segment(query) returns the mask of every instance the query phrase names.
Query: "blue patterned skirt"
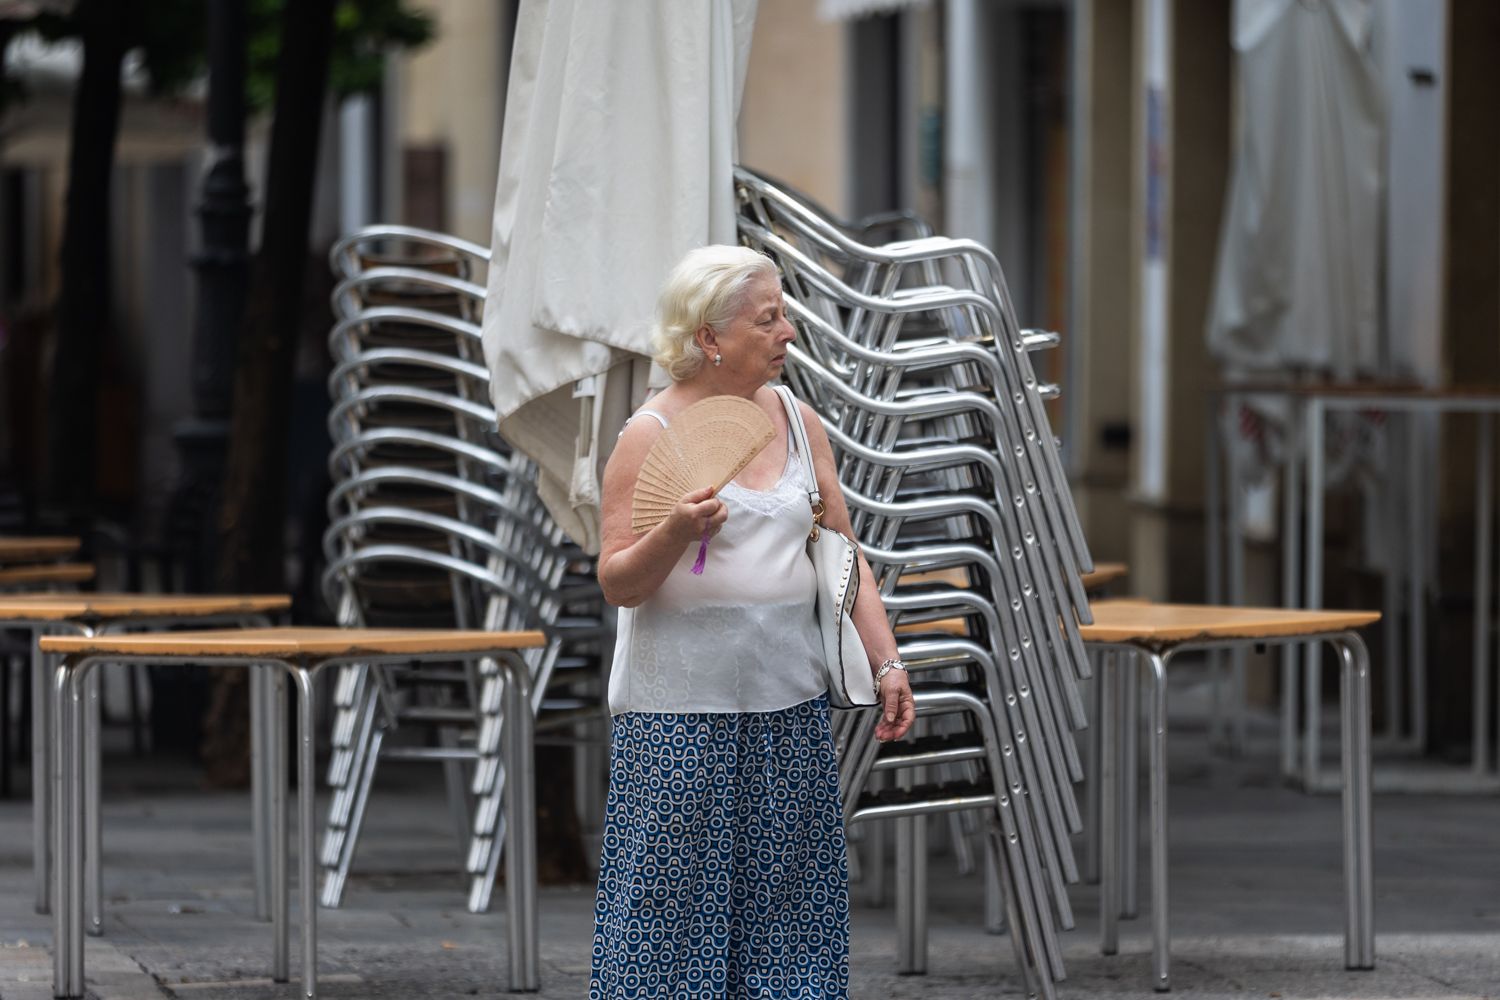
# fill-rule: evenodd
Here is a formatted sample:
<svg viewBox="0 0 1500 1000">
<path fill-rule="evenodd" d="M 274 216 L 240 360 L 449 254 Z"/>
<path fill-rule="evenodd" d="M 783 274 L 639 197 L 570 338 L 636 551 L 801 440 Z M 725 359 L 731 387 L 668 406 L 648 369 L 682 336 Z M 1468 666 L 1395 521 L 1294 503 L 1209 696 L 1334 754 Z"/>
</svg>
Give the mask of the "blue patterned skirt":
<svg viewBox="0 0 1500 1000">
<path fill-rule="evenodd" d="M 835 756 L 826 695 L 788 709 L 764 713 L 622 713 L 613 719 L 610 786 L 607 801 L 593 944 L 590 1000 L 727 997 L 775 1000 L 845 1000 L 848 989 L 848 909 L 847 862 Z"/>
</svg>

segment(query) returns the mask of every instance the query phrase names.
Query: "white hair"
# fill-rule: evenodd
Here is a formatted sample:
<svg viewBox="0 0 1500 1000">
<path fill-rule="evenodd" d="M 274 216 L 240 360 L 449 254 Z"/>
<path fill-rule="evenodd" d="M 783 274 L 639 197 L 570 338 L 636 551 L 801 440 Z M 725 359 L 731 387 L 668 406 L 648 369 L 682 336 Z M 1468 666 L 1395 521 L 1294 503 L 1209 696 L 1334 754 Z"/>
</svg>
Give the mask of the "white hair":
<svg viewBox="0 0 1500 1000">
<path fill-rule="evenodd" d="M 676 382 L 690 378 L 700 370 L 705 361 L 704 353 L 695 340 L 696 332 L 704 326 L 720 331 L 735 317 L 743 306 L 748 285 L 758 277 L 780 281 L 776 266 L 766 254 L 744 247 L 729 245 L 711 245 L 689 251 L 668 275 L 659 297 L 657 322 L 652 335 L 654 359 Z"/>
</svg>

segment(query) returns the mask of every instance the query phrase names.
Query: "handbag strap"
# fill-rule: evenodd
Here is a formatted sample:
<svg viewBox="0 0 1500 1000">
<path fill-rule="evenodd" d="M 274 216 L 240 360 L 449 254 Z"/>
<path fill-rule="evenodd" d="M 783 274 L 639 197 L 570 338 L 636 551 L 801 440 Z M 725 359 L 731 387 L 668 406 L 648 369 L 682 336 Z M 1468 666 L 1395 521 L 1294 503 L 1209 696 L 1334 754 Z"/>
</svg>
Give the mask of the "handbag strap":
<svg viewBox="0 0 1500 1000">
<path fill-rule="evenodd" d="M 779 395 L 786 411 L 788 420 L 810 487 L 808 491 L 809 501 L 813 509 L 815 524 L 821 525 L 823 505 L 808 441 L 805 423 L 797 402 L 787 386 L 777 386 L 772 389 Z"/>
</svg>

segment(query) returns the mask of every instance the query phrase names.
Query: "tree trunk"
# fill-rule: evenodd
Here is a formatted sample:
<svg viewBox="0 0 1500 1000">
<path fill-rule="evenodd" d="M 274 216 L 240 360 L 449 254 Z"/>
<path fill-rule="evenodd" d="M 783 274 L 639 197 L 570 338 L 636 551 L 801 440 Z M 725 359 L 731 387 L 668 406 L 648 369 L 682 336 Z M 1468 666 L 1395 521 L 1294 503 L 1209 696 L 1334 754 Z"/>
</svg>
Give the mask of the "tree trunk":
<svg viewBox="0 0 1500 1000">
<path fill-rule="evenodd" d="M 111 184 L 120 114 L 122 65 L 127 24 L 137 12 L 131 0 L 83 0 L 75 12 L 82 29 L 83 69 L 75 94 L 70 133 L 69 168 L 61 258 L 61 285 L 57 308 L 58 328 L 49 405 L 47 494 L 73 517 L 91 515 L 95 491 L 97 409 L 101 358 L 110 339 L 112 314 L 110 260 Z"/>
<path fill-rule="evenodd" d="M 286 451 L 290 392 L 293 384 L 297 337 L 302 324 L 303 287 L 320 135 L 333 31 L 334 0 L 297 0 L 284 8 L 261 243 L 252 265 L 248 302 L 237 353 L 233 411 L 224 496 L 219 518 L 220 550 L 218 585 L 225 590 L 285 590 L 283 531 L 286 517 Z"/>
<path fill-rule="evenodd" d="M 216 584 L 221 591 L 278 593 L 287 590 L 284 530 L 287 513 L 287 464 L 288 420 L 298 334 L 302 325 L 303 289 L 319 143 L 333 34 L 334 0 L 294 0 L 283 9 L 261 244 L 252 264 L 247 308 L 236 355 L 232 418 L 225 480 L 218 520 L 219 551 Z M 242 785 L 248 773 L 247 685 L 238 670 L 216 681 L 202 749 L 210 783 Z"/>
</svg>

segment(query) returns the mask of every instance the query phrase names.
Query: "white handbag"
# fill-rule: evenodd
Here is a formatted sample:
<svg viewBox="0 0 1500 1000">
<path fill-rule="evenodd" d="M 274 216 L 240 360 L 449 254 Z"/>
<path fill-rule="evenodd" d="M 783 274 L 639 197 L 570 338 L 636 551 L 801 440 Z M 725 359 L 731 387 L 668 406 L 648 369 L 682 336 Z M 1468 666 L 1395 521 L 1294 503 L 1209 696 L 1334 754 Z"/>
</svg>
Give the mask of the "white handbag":
<svg viewBox="0 0 1500 1000">
<path fill-rule="evenodd" d="M 858 593 L 860 577 L 856 545 L 838 530 L 822 526 L 823 507 L 804 422 L 798 405 L 790 390 L 783 386 L 774 389 L 781 397 L 810 488 L 809 497 L 815 521 L 806 546 L 817 579 L 816 614 L 823 645 L 830 704 L 837 708 L 853 708 L 877 704 L 877 692 L 864 646 L 852 620 L 852 611 Z"/>
</svg>

